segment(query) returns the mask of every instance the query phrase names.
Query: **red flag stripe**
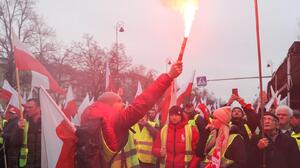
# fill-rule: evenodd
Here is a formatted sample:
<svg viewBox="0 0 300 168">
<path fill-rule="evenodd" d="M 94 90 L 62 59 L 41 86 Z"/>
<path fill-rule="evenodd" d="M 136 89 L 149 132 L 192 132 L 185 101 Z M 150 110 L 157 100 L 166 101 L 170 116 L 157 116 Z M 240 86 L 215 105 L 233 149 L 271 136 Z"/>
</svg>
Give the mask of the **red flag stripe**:
<svg viewBox="0 0 300 168">
<path fill-rule="evenodd" d="M 7 103 L 10 99 L 12 95 L 12 93 L 2 88 L 0 88 L 0 99 L 6 101 Z"/>
<path fill-rule="evenodd" d="M 49 79 L 50 87 L 50 89 L 59 93 L 64 93 L 63 88 L 62 90 L 52 76 L 42 64 L 31 56 L 30 55 L 32 54 L 27 53 L 27 52 L 17 48 L 18 47 L 14 47 L 14 51 L 15 61 L 16 65 L 19 70 L 26 70 L 35 71 L 44 75 Z"/>
</svg>

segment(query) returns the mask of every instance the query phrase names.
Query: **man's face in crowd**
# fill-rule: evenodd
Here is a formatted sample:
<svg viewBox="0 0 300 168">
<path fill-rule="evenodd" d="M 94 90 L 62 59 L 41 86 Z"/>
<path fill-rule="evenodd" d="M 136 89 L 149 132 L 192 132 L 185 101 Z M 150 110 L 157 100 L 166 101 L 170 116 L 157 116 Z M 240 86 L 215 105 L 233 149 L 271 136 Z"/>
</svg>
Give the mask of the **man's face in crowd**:
<svg viewBox="0 0 300 168">
<path fill-rule="evenodd" d="M 173 114 L 169 116 L 170 122 L 171 124 L 175 124 L 175 125 L 181 122 L 182 116 L 181 115 Z"/>
<path fill-rule="evenodd" d="M 185 107 L 184 112 L 185 110 L 185 113 L 189 114 L 193 112 L 194 111 L 194 107 L 192 106 L 188 107 Z"/>
<path fill-rule="evenodd" d="M 139 120 L 139 123 L 143 123 L 147 122 L 147 115 L 144 116 L 144 117 Z"/>
<path fill-rule="evenodd" d="M 272 131 L 276 129 L 277 127 L 278 129 L 278 122 L 274 117 L 267 115 L 266 114 L 263 118 L 263 121 L 264 131 Z"/>
<path fill-rule="evenodd" d="M 124 110 L 125 106 L 125 105 L 122 100 L 123 99 L 119 99 L 115 101 L 112 105 L 112 106 L 115 110 L 120 111 Z"/>
<path fill-rule="evenodd" d="M 150 120 L 154 120 L 156 115 L 156 111 L 153 109 L 151 109 L 148 113 L 148 115 Z"/>
<path fill-rule="evenodd" d="M 291 119 L 290 123 L 294 126 L 300 126 L 300 116 L 293 116 Z"/>
<path fill-rule="evenodd" d="M 214 118 L 212 120 L 212 124 L 214 128 L 219 129 L 220 128 L 222 124 L 218 119 Z"/>
<path fill-rule="evenodd" d="M 14 109 L 12 108 L 8 110 L 7 120 L 11 120 L 17 118 L 18 116 Z"/>
<path fill-rule="evenodd" d="M 232 118 L 242 118 L 243 116 L 243 111 L 242 113 L 241 109 L 237 108 L 234 108 L 232 111 Z"/>
<path fill-rule="evenodd" d="M 36 101 L 29 101 L 26 103 L 25 110 L 30 117 L 32 117 L 40 114 L 40 107 L 37 106 L 35 102 Z"/>
<path fill-rule="evenodd" d="M 290 117 L 288 111 L 286 109 L 282 109 L 278 111 L 276 115 L 279 119 L 279 125 L 281 126 L 285 126 L 289 124 L 290 122 Z"/>
</svg>

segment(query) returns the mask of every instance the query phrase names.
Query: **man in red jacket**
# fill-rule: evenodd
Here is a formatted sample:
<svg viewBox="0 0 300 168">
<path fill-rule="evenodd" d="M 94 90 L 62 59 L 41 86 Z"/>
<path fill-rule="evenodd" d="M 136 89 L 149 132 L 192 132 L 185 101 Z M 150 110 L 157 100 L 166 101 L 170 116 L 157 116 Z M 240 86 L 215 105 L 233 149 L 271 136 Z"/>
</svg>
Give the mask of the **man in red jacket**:
<svg viewBox="0 0 300 168">
<path fill-rule="evenodd" d="M 106 92 L 101 95 L 96 102 L 87 108 L 82 115 L 81 120 L 81 126 L 77 131 L 77 136 L 79 137 L 77 155 L 77 163 L 78 167 L 83 167 L 87 168 L 92 167 L 104 168 L 109 167 L 114 156 L 124 147 L 128 140 L 128 130 L 143 117 L 163 94 L 170 85 L 173 79 L 180 75 L 182 71 L 182 62 L 175 62 L 167 74 L 161 74 L 144 92 L 134 99 L 133 103 L 129 105 L 125 110 L 124 105 L 120 96 L 111 92 Z"/>
<path fill-rule="evenodd" d="M 160 168 L 195 168 L 199 159 L 196 157 L 195 152 L 199 136 L 198 132 L 196 128 L 188 124 L 188 121 L 184 120 L 183 113 L 183 109 L 178 106 L 173 106 L 169 111 L 169 124 L 165 125 L 162 129 L 159 135 L 156 139 L 153 146 L 152 150 L 153 154 L 160 158 Z"/>
</svg>

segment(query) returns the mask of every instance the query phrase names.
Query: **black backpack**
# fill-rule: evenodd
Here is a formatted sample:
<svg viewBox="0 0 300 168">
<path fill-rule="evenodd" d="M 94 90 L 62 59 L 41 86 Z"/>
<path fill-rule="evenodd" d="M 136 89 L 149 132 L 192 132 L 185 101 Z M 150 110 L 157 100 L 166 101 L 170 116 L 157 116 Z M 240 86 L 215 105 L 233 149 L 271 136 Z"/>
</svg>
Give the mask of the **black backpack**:
<svg viewBox="0 0 300 168">
<path fill-rule="evenodd" d="M 76 134 L 78 138 L 76 156 L 76 167 L 79 168 L 104 168 L 109 167 L 107 163 L 106 164 L 101 155 L 101 146 L 100 142 L 101 120 L 97 119 L 98 120 L 91 120 L 77 128 Z"/>
</svg>

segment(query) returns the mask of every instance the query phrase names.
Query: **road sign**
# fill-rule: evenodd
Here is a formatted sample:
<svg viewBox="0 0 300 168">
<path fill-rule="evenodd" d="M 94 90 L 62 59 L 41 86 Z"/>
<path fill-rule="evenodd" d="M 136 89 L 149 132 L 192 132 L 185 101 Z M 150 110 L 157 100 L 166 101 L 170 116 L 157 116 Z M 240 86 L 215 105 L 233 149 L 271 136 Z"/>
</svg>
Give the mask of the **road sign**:
<svg viewBox="0 0 300 168">
<path fill-rule="evenodd" d="M 206 86 L 207 85 L 207 81 L 206 76 L 199 76 L 196 78 L 197 82 L 197 86 Z"/>
</svg>

